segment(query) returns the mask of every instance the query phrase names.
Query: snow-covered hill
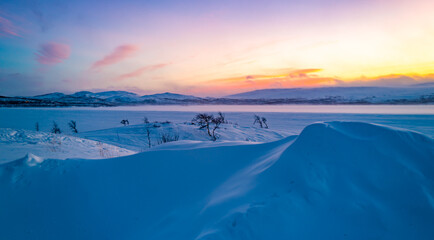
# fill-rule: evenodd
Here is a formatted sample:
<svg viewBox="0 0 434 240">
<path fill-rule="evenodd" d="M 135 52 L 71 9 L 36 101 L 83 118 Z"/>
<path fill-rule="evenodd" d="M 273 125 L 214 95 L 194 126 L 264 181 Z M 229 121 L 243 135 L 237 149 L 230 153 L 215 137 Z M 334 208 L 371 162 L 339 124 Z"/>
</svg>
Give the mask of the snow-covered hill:
<svg viewBox="0 0 434 240">
<path fill-rule="evenodd" d="M 222 124 L 220 129 L 216 129 L 217 141 L 213 142 L 205 129 L 200 129 L 196 126 L 188 123 L 153 122 L 155 123 L 142 124 L 113 128 L 84 132 L 77 134 L 70 135 L 64 134 L 54 134 L 47 132 L 43 132 L 20 129 L 20 130 L 5 128 L 0 128 L 0 146 L 1 152 L 0 159 L 0 163 L 13 160 L 24 156 L 29 153 L 45 158 L 54 158 L 58 159 L 73 158 L 103 158 L 124 156 L 148 150 L 178 148 L 182 147 L 183 149 L 227 145 L 233 145 L 268 142 L 278 140 L 288 136 L 288 133 L 276 130 L 261 128 L 254 126 L 248 127 L 231 124 Z M 163 142 L 162 137 L 171 138 L 169 142 Z M 150 135 L 148 140 L 146 129 L 149 129 Z"/>
<path fill-rule="evenodd" d="M 351 101 L 362 100 L 375 103 L 380 102 L 398 100 L 414 100 L 423 97 L 427 98 L 434 97 L 434 87 L 430 86 L 396 87 L 395 88 L 389 87 L 332 87 L 310 88 L 271 89 L 265 89 L 242 93 L 228 96 L 228 98 L 243 99 L 305 99 L 309 100 L 318 99 L 333 99 L 343 101 Z"/>
<path fill-rule="evenodd" d="M 86 91 L 81 91 L 83 92 L 78 92 L 71 95 L 71 96 L 82 97 L 88 97 L 101 99 L 105 100 L 109 102 L 136 102 L 140 100 L 140 96 L 134 93 L 123 91 L 111 91 L 99 92 L 95 93 Z"/>
<path fill-rule="evenodd" d="M 140 98 L 145 99 L 176 99 L 180 100 L 191 99 L 197 99 L 199 98 L 194 96 L 188 95 L 184 95 L 172 93 L 167 92 L 165 93 L 155 94 L 149 95 L 145 95 Z"/>
<path fill-rule="evenodd" d="M 355 122 L 331 122 L 314 124 L 305 128 L 298 137 L 293 136 L 272 143 L 188 149 L 149 151 L 129 156 L 95 161 L 80 159 L 60 160 L 39 158 L 30 156 L 0 165 L 0 187 L 2 194 L 0 201 L 0 239 L 7 239 L 239 239 L 432 239 L 434 232 L 434 139 L 417 133 L 378 125 Z"/>
</svg>

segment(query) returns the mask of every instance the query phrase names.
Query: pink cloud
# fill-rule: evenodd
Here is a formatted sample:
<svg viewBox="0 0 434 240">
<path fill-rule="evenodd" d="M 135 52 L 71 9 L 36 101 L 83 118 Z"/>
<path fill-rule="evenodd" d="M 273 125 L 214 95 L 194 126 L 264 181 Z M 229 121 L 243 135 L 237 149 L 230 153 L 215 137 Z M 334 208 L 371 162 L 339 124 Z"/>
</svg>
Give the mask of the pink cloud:
<svg viewBox="0 0 434 240">
<path fill-rule="evenodd" d="M 145 73 L 145 72 L 152 71 L 162 68 L 163 68 L 173 63 L 160 63 L 162 64 L 158 64 L 146 66 L 138 69 L 129 73 L 124 74 L 119 76 L 117 79 L 120 80 L 137 77 Z"/>
<path fill-rule="evenodd" d="M 10 20 L 7 19 L 1 16 L 0 17 L 0 37 L 3 36 L 19 36 L 18 32 L 17 34 L 17 29 Z"/>
<path fill-rule="evenodd" d="M 91 69 L 97 69 L 105 66 L 114 64 L 120 62 L 139 50 L 139 47 L 135 45 L 121 45 L 116 48 L 113 52 L 106 56 L 102 59 L 97 61 L 92 65 Z"/>
<path fill-rule="evenodd" d="M 50 42 L 41 45 L 37 53 L 35 53 L 36 57 L 36 60 L 41 64 L 48 64 L 50 65 L 60 63 L 64 60 L 68 58 L 70 55 L 70 46 L 68 45 L 54 42 Z"/>
</svg>

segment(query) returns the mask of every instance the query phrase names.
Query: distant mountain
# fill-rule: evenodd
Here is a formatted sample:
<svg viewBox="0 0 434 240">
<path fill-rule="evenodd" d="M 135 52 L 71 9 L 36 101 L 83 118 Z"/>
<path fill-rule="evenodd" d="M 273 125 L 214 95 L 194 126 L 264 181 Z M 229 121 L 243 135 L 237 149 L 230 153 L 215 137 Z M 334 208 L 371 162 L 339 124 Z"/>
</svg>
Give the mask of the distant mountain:
<svg viewBox="0 0 434 240">
<path fill-rule="evenodd" d="M 55 99 L 60 98 L 66 96 L 65 94 L 59 92 L 56 92 L 52 93 L 46 94 L 34 96 L 33 98 L 40 99 Z"/>
<path fill-rule="evenodd" d="M 140 97 L 143 99 L 177 99 L 181 100 L 190 99 L 199 99 L 199 98 L 194 96 L 188 95 L 184 95 L 172 93 L 167 92 L 165 93 L 155 94 L 151 95 L 147 95 Z"/>
<path fill-rule="evenodd" d="M 413 87 L 430 87 L 434 88 L 434 82 L 424 82 L 426 83 L 422 83 L 411 85 Z"/>
<path fill-rule="evenodd" d="M 134 105 L 203 104 L 221 104 L 225 105 L 248 104 L 258 105 L 265 104 L 434 104 L 434 85 L 426 84 L 407 87 L 396 88 L 380 87 L 334 87 L 312 88 L 272 89 L 267 89 L 259 90 L 237 94 L 221 98 L 202 98 L 189 95 L 184 95 L 166 92 L 164 93 L 140 96 L 134 93 L 123 91 L 112 91 L 98 92 L 82 91 L 68 95 L 56 92 L 32 97 L 10 97 L 0 96 L 0 106 L 7 107 L 25 106 L 32 107 L 82 106 L 115 106 Z"/>
<path fill-rule="evenodd" d="M 116 103 L 117 102 L 124 102 L 122 103 L 131 102 L 135 102 L 140 101 L 140 96 L 134 93 L 123 91 L 107 91 L 94 93 L 89 91 L 81 91 L 70 95 L 68 95 L 72 97 L 85 98 L 92 98 L 104 100 L 108 102 Z"/>
<path fill-rule="evenodd" d="M 140 101 L 140 96 L 134 93 L 123 91 L 108 91 L 104 92 L 94 93 L 93 96 L 97 98 L 103 99 L 107 101 L 116 103 L 117 102 L 122 102 L 126 103 L 131 102 L 135 102 Z"/>
<path fill-rule="evenodd" d="M 291 99 L 310 100 L 333 99 L 341 102 L 364 101 L 371 103 L 383 103 L 388 101 L 407 100 L 416 100 L 422 98 L 434 97 L 434 87 L 424 86 L 416 87 L 418 86 L 413 86 L 409 87 L 348 87 L 332 87 L 310 88 L 268 89 L 257 90 L 228 96 L 226 98 L 235 99 Z"/>
</svg>

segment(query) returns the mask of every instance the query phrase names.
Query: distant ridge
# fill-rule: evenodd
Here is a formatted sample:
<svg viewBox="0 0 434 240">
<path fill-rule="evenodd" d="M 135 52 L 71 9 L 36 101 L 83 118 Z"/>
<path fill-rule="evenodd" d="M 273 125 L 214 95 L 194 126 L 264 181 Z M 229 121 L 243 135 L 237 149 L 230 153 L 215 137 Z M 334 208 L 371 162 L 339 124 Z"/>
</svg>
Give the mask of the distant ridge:
<svg viewBox="0 0 434 240">
<path fill-rule="evenodd" d="M 364 87 L 332 87 L 310 88 L 298 88 L 276 89 L 264 89 L 241 93 L 227 96 L 227 98 L 238 99 L 303 99 L 307 100 L 322 99 L 337 99 L 343 101 L 359 101 L 361 100 L 373 103 L 379 103 L 387 101 L 400 99 L 401 100 L 412 100 L 434 96 L 434 87 L 429 87 L 429 85 L 420 85 L 422 86 L 400 87 L 374 87 L 370 86 Z"/>
<path fill-rule="evenodd" d="M 176 99 L 195 99 L 199 98 L 191 95 L 185 95 L 173 93 L 167 92 L 163 93 L 149 95 L 145 95 L 140 98 L 144 99 L 151 98 L 155 98 Z"/>
<path fill-rule="evenodd" d="M 246 104 L 253 105 L 280 104 L 434 104 L 434 84 L 426 83 L 405 87 L 332 87 L 310 88 L 268 89 L 264 89 L 241 93 L 219 98 L 213 98 L 209 97 L 205 98 L 168 92 L 141 96 L 135 93 L 124 91 L 108 91 L 98 92 L 82 91 L 67 95 L 63 93 L 57 92 L 29 97 L 12 97 L 0 96 L 0 106 L 5 107 L 45 107 L 90 106 L 94 107 L 103 106 L 151 105 L 179 105 L 192 104 L 196 105 L 203 104 L 240 105 Z"/>
</svg>

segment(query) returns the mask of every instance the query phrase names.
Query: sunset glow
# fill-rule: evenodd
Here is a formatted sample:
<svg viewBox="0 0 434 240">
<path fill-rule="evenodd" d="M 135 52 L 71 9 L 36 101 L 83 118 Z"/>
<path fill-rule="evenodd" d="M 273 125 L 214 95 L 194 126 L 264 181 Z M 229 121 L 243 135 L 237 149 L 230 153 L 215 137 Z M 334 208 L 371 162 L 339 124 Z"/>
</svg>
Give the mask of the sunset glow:
<svg viewBox="0 0 434 240">
<path fill-rule="evenodd" d="M 326 86 L 377 85 L 397 86 L 434 81 L 434 0 L 383 0 L 323 1 L 319 0 L 295 1 L 225 1 L 134 1 L 45 1 L 5 0 L 0 2 L 0 95 L 33 95 L 56 91 L 68 93 L 83 90 L 99 91 L 106 90 L 125 90 L 143 94 L 167 91 L 202 96 L 221 96 L 256 89 Z"/>
</svg>

